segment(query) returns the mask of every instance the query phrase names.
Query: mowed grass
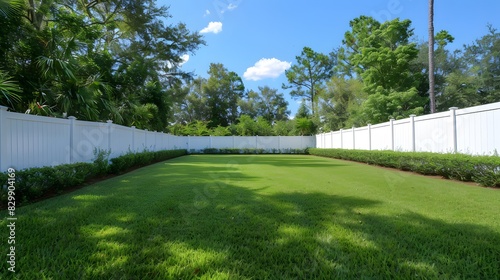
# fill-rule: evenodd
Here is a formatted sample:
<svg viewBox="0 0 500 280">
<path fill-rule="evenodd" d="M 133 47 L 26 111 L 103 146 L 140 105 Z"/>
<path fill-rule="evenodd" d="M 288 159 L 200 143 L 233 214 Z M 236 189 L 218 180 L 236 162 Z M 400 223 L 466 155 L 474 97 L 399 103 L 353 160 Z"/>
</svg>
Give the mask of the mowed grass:
<svg viewBox="0 0 500 280">
<path fill-rule="evenodd" d="M 0 243 L 3 256 L 1 278 L 36 279 L 357 279 L 500 279 L 500 191 L 343 161 L 310 156 L 249 155 L 196 155 L 183 157 L 149 166 L 62 196 L 17 209 L 16 236 L 16 274 L 7 271 L 7 230 L 6 211 L 1 212 L 2 239 Z"/>
</svg>

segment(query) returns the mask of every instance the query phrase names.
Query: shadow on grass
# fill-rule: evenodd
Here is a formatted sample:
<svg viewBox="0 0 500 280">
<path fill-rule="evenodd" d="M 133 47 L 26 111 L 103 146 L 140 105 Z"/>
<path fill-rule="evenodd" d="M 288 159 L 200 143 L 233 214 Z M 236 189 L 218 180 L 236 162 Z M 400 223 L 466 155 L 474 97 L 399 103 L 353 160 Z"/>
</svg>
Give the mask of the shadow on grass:
<svg viewBox="0 0 500 280">
<path fill-rule="evenodd" d="M 406 213 L 396 216 L 368 214 L 381 203 L 375 200 L 318 193 L 290 193 L 266 194 L 265 188 L 249 189 L 234 184 L 235 180 L 252 180 L 256 179 L 234 171 L 229 163 L 226 167 L 210 166 L 190 166 L 190 172 L 184 172 L 185 166 L 180 164 L 147 169 L 120 177 L 86 190 L 28 207 L 20 213 L 18 237 L 18 278 L 42 277 L 58 279 L 188 279 L 203 277 L 221 279 L 291 279 L 374 278 L 470 278 L 493 279 L 500 277 L 500 235 L 488 228 L 470 224 L 454 224 L 428 218 L 415 213 Z M 198 183 L 194 178 L 199 174 L 218 174 L 210 180 L 201 175 Z M 2 265 L 2 276 L 6 275 L 5 261 Z"/>
</svg>

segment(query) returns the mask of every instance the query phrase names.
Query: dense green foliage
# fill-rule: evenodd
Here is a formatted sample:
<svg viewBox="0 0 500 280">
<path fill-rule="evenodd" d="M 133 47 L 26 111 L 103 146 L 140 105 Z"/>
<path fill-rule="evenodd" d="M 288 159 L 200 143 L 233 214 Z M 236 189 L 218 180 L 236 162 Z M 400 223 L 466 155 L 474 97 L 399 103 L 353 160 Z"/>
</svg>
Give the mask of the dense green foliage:
<svg viewBox="0 0 500 280">
<path fill-rule="evenodd" d="M 166 160 L 177 157 L 182 156 L 187 154 L 187 150 L 165 150 L 163 151 L 155 151 L 157 152 L 146 151 L 139 153 L 128 153 L 124 155 L 111 159 L 111 164 L 109 165 L 109 169 L 110 173 L 119 174 L 125 172 L 131 168 L 135 168 L 145 166 L 157 162 Z"/>
<path fill-rule="evenodd" d="M 16 203 L 17 206 L 30 202 L 47 194 L 54 193 L 60 193 L 66 189 L 78 186 L 93 178 L 113 173 L 118 174 L 123 173 L 131 168 L 142 167 L 157 162 L 181 156 L 186 154 L 187 150 L 169 150 L 153 152 L 131 153 L 112 159 L 110 165 L 107 156 L 109 153 L 102 152 L 97 153 L 96 158 L 93 163 L 83 163 L 67 164 L 51 167 L 42 167 L 16 171 L 15 191 Z M 0 191 L 0 202 L 4 205 L 7 200 L 7 191 L 3 187 Z M 0 173 L 0 185 L 3 185 L 7 180 L 7 173 Z"/>
<path fill-rule="evenodd" d="M 219 63 L 211 63 L 207 78 L 193 78 L 193 73 L 185 73 L 181 67 L 187 55 L 192 54 L 205 43 L 198 32 L 190 32 L 184 23 L 173 24 L 168 7 L 157 7 L 154 0 L 142 1 L 133 0 L 89 1 L 35 1 L 1 0 L 0 8 L 0 104 L 19 112 L 60 117 L 74 115 L 80 120 L 101 121 L 112 120 L 115 124 L 133 125 L 139 128 L 185 135 L 309 135 L 318 132 L 384 122 L 392 118 L 398 119 L 429 113 L 429 73 L 428 43 L 415 41 L 411 21 L 396 19 L 381 23 L 369 16 L 360 16 L 350 21 L 350 29 L 346 31 L 341 46 L 331 46 L 336 50 L 324 55 L 305 45 L 286 74 L 287 83 L 282 85 L 282 89 L 291 89 L 290 95 L 295 98 L 302 98 L 311 112 L 310 116 L 289 120 L 290 110 L 282 92 L 264 85 L 258 91 L 247 90 L 239 75 Z M 437 111 L 444 111 L 451 107 L 467 107 L 500 101 L 500 32 L 488 25 L 488 34 L 461 49 L 450 51 L 448 46 L 455 38 L 446 31 L 438 31 L 435 37 L 435 88 Z"/>
<path fill-rule="evenodd" d="M 167 7 L 157 7 L 154 1 L 121 0 L 101 1 L 69 1 L 51 0 L 47 1 L 23 1 L 21 8 L 15 12 L 0 16 L 0 104 L 10 106 L 13 110 L 34 114 L 56 116 L 74 116 L 81 120 L 104 121 L 110 119 L 116 123 L 161 131 L 167 128 L 172 105 L 179 98 L 177 90 L 191 74 L 183 72 L 179 67 L 183 62 L 182 57 L 193 52 L 204 43 L 199 34 L 190 32 L 184 24 L 171 24 Z M 5 87 L 18 82 L 19 92 Z"/>
<path fill-rule="evenodd" d="M 500 157 L 496 156 L 473 156 L 461 154 L 442 154 L 417 152 L 413 153 L 405 152 L 381 151 L 348 150 L 340 149 L 325 149 L 311 148 L 308 153 L 314 155 L 361 162 L 376 165 L 410 171 L 426 175 L 437 175 L 448 179 L 452 179 L 469 182 L 475 182 L 487 187 L 500 187 Z"/>
<path fill-rule="evenodd" d="M 74 164 L 61 165 L 53 167 L 49 167 L 33 168 L 22 170 L 16 172 L 15 190 L 16 204 L 18 206 L 25 203 L 30 202 L 48 193 L 55 192 L 60 192 L 67 188 L 76 186 L 81 184 L 90 178 L 95 177 L 98 170 L 90 163 L 78 163 Z M 3 188 L 0 192 L 1 203 L 6 205 L 7 193 Z M 0 177 L 2 184 L 7 181 L 4 172 Z"/>
<path fill-rule="evenodd" d="M 223 149 L 211 148 L 207 148 L 203 150 L 202 149 L 201 153 L 206 154 L 308 154 L 308 149 L 291 149 L 287 148 L 283 149 L 251 149 L 247 148 L 243 149 L 237 149 L 227 148 Z"/>
<path fill-rule="evenodd" d="M 0 265 L 0 278 L 5 279 L 154 279 L 457 279 L 500 279 L 500 222 L 498 218 L 500 194 L 497 190 L 474 187 L 458 182 L 441 180 L 357 163 L 311 156 L 283 155 L 196 155 L 182 157 L 143 168 L 55 198 L 18 208 L 16 212 L 16 274 L 9 272 L 5 260 Z M 4 236 L 8 236 L 7 211 L 0 211 L 0 227 Z M 9 254 L 4 245 L 3 255 Z"/>
<path fill-rule="evenodd" d="M 312 113 L 315 116 L 317 97 L 320 92 L 323 82 L 333 76 L 333 69 L 335 65 L 335 54 L 331 53 L 329 56 L 315 51 L 309 47 L 304 47 L 301 53 L 301 55 L 296 57 L 297 63 L 292 65 L 290 69 L 286 71 L 286 76 L 289 83 L 288 85 L 283 84 L 283 89 L 294 88 L 290 93 L 292 97 L 300 97 L 310 101 Z"/>
<path fill-rule="evenodd" d="M 290 93 L 295 97 L 304 97 L 313 113 L 310 118 L 322 131 L 326 131 L 385 122 L 392 118 L 397 119 L 405 118 L 412 114 L 421 115 L 430 112 L 429 99 L 429 74 L 428 44 L 414 40 L 411 21 L 396 19 L 382 23 L 369 16 L 360 16 L 350 22 L 351 29 L 346 32 L 342 44 L 335 52 L 328 55 L 317 53 L 306 46 L 293 68 L 286 72 L 290 85 L 297 87 Z M 437 48 L 435 52 L 435 88 L 437 111 L 445 111 L 452 107 L 462 108 L 500 101 L 500 80 L 494 78 L 499 76 L 500 32 L 488 25 L 488 34 L 477 40 L 473 44 L 464 46 L 463 50 L 450 51 L 447 47 L 455 38 L 446 31 L 439 31 L 435 36 Z M 328 69 L 321 69 L 319 65 L 330 65 Z"/>
<path fill-rule="evenodd" d="M 169 129 L 174 135 L 193 136 L 229 136 L 233 135 L 238 136 L 295 136 L 299 135 L 306 136 L 313 135 L 316 131 L 316 124 L 308 114 L 309 117 L 298 117 L 292 120 L 285 120 L 277 121 L 272 124 L 267 121 L 264 117 L 260 116 L 255 119 L 247 115 L 240 115 L 236 123 L 229 126 L 218 126 L 213 128 L 209 127 L 209 122 L 205 121 L 195 121 L 185 125 L 181 124 L 175 124 Z"/>
</svg>

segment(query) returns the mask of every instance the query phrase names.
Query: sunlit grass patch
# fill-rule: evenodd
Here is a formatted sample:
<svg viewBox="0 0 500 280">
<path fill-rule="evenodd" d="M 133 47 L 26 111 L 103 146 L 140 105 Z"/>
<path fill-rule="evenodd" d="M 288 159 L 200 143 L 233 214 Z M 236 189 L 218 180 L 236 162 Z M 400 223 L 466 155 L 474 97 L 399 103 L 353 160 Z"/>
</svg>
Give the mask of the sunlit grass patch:
<svg viewBox="0 0 500 280">
<path fill-rule="evenodd" d="M 218 156 L 196 155 L 159 163 L 79 190 L 75 192 L 17 209 L 16 254 L 16 275 L 9 275 L 3 262 L 1 278 L 37 279 L 279 279 L 442 278 L 472 278 L 491 279 L 500 278 L 500 248 L 499 191 L 373 167 L 361 164 L 307 156 L 235 155 Z M 6 212 L 2 211 L 0 227 L 6 229 Z M 7 255 L 5 244 L 0 253 Z"/>
</svg>

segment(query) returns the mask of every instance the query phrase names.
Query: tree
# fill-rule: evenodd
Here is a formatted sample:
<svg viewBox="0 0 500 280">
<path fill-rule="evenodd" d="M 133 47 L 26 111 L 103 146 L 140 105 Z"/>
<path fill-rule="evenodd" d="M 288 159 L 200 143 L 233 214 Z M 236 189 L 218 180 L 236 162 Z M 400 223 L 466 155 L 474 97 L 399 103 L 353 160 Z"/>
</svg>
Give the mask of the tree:
<svg viewBox="0 0 500 280">
<path fill-rule="evenodd" d="M 294 88 L 290 93 L 292 97 L 301 98 L 306 98 L 311 104 L 312 114 L 315 115 L 315 104 L 318 91 L 324 81 L 332 77 L 335 63 L 335 56 L 332 52 L 330 56 L 313 51 L 310 47 L 304 47 L 300 56 L 296 56 L 297 63 L 293 65 L 290 69 L 285 71 L 286 76 L 289 84 L 287 85 L 283 84 L 281 88 L 285 89 Z"/>
<path fill-rule="evenodd" d="M 7 74 L 0 70 L 0 105 L 9 105 L 14 106 L 14 102 L 15 103 L 20 101 L 20 97 L 19 95 L 20 91 L 19 87 L 16 82 L 12 81 L 11 77 L 7 76 Z"/>
<path fill-rule="evenodd" d="M 430 109 L 431 113 L 436 113 L 435 91 L 434 62 L 434 0 L 429 0 L 429 40 L 428 44 L 429 48 L 429 89 Z"/>
<path fill-rule="evenodd" d="M 446 79 L 450 74 L 458 69 L 463 69 L 464 63 L 461 57 L 461 52 L 459 49 L 452 52 L 446 48 L 448 44 L 454 42 L 454 37 L 449 34 L 448 32 L 443 30 L 435 34 L 434 67 L 434 89 L 436 100 L 436 111 L 442 111 L 440 103 L 440 98 L 445 90 L 446 84 Z M 418 45 L 419 53 L 418 58 L 414 61 L 413 65 L 416 69 L 420 69 L 426 78 L 425 83 L 425 87 L 419 88 L 419 92 L 427 92 L 429 87 L 429 46 L 427 41 Z M 430 113 L 430 104 L 426 109 L 425 113 Z M 448 111 L 448 108 L 443 109 Z"/>
<path fill-rule="evenodd" d="M 343 77 L 334 77 L 329 81 L 327 83 L 327 87 L 324 93 L 320 97 L 320 109 L 319 114 L 322 121 L 324 131 L 334 131 L 354 125 L 359 126 L 360 122 L 359 110 L 363 103 L 366 101 L 367 97 L 363 90 L 363 85 L 358 79 L 346 79 Z"/>
<path fill-rule="evenodd" d="M 226 126 L 235 123 L 238 117 L 238 101 L 243 97 L 244 89 L 244 85 L 241 78 L 234 72 L 230 72 L 221 64 L 211 63 L 208 73 L 210 76 L 203 88 L 207 96 L 207 102 L 209 109 L 210 122 L 209 127 Z"/>
<path fill-rule="evenodd" d="M 198 120 L 201 121 L 209 121 L 209 114 L 208 99 L 207 95 L 204 91 L 203 88 L 207 81 L 206 79 L 199 77 L 187 83 L 179 90 L 178 94 L 183 97 L 179 101 L 175 103 L 174 112 L 174 122 L 186 124 L 187 123 L 191 123 Z"/>
<path fill-rule="evenodd" d="M 426 99 L 422 97 L 418 90 L 422 81 L 422 73 L 412 68 L 412 63 L 418 55 L 418 50 L 415 43 L 409 42 L 414 30 L 410 29 L 411 21 L 397 19 L 383 23 L 383 24 L 370 17 L 362 16 L 349 22 L 352 30 L 345 33 L 343 47 L 339 49 L 339 68 L 342 73 L 349 76 L 355 75 L 361 79 L 364 85 L 364 91 L 369 95 L 367 101 L 363 104 L 364 118 L 367 122 L 375 123 L 393 118 L 405 117 L 415 113 L 423 113 L 423 109 Z"/>
<path fill-rule="evenodd" d="M 24 2 L 25 1 L 19 0 L 0 0 L 0 17 L 7 18 L 20 16 Z"/>
<path fill-rule="evenodd" d="M 262 99 L 261 95 L 257 92 L 253 90 L 249 90 L 246 94 L 246 97 L 241 99 L 238 101 L 238 105 L 240 109 L 240 116 L 245 115 L 249 116 L 250 118 L 255 119 L 259 114 L 260 109 L 259 107 L 262 103 Z"/>
<path fill-rule="evenodd" d="M 473 44 L 464 46 L 463 57 L 457 58 L 457 63 L 452 72 L 447 75 L 445 81 L 445 87 L 442 93 L 437 98 L 437 102 L 439 110 L 447 110 L 451 107 L 467 107 L 485 104 L 500 101 L 500 63 L 500 33 L 495 30 L 492 26 L 488 26 L 488 34 L 476 40 Z"/>
<path fill-rule="evenodd" d="M 295 128 L 297 132 L 298 135 L 303 136 L 310 135 L 314 135 L 316 132 L 316 126 L 313 120 L 309 118 L 296 118 L 295 121 Z"/>
<path fill-rule="evenodd" d="M 189 32 L 184 24 L 166 24 L 170 15 L 167 7 L 157 7 L 153 0 L 142 1 L 132 0 L 86 1 L 57 1 L 53 0 L 41 1 L 29 0 L 23 7 L 23 17 L 0 17 L 0 64 L 5 72 L 15 80 L 22 80 L 20 96 L 21 100 L 14 109 L 18 111 L 59 116 L 64 114 L 73 115 L 80 119 L 99 121 L 111 119 L 115 122 L 128 125 L 136 124 L 149 129 L 164 130 L 171 115 L 172 104 L 178 100 L 177 92 L 183 81 L 190 78 L 192 74 L 181 71 L 179 67 L 183 54 L 194 52 L 203 42 L 199 33 Z M 0 0 L 0 11 L 6 1 Z"/>
<path fill-rule="evenodd" d="M 248 91 L 246 98 L 240 100 L 238 104 L 240 107 L 240 111 L 242 115 L 247 115 L 255 119 L 260 116 L 267 120 L 270 123 L 281 120 L 287 120 L 290 113 L 288 109 L 288 103 L 285 99 L 283 93 L 278 93 L 278 89 L 272 89 L 267 86 L 259 87 L 259 93 L 252 90 Z"/>
<path fill-rule="evenodd" d="M 307 106 L 305 100 L 302 100 L 301 104 L 299 107 L 295 116 L 295 118 L 311 118 L 311 114 L 310 111 Z"/>
<path fill-rule="evenodd" d="M 284 120 L 288 119 L 290 112 L 287 107 L 288 107 L 288 103 L 285 99 L 283 93 L 278 93 L 278 89 L 273 89 L 267 86 L 263 87 L 259 87 L 260 94 L 261 98 L 259 105 L 258 115 L 264 118 L 267 122 L 272 123 L 277 121 Z"/>
<path fill-rule="evenodd" d="M 281 136 L 289 136 L 294 135 L 295 125 L 294 121 L 292 120 L 281 120 L 283 121 L 279 121 L 275 122 L 273 127 L 274 135 Z"/>
<path fill-rule="evenodd" d="M 468 73 L 478 80 L 477 94 L 479 95 L 480 103 L 483 104 L 500 101 L 500 32 L 492 26 L 488 24 L 488 34 L 477 40 L 472 44 L 465 47 L 464 59 L 468 69 Z"/>
<path fill-rule="evenodd" d="M 238 123 L 236 126 L 236 130 L 239 136 L 252 136 L 257 134 L 255 134 L 256 128 L 256 124 L 254 120 L 250 116 L 246 115 L 241 115 L 238 119 Z"/>
</svg>

